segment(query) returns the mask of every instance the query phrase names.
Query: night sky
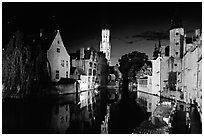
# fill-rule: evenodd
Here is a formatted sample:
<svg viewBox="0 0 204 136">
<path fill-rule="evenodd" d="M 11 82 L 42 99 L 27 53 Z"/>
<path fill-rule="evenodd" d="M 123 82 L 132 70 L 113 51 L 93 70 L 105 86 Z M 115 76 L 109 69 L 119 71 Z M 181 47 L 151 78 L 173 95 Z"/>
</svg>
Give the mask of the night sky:
<svg viewBox="0 0 204 136">
<path fill-rule="evenodd" d="M 16 3 L 8 3 L 2 2 L 2 12 L 3 44 L 7 43 L 11 33 L 15 32 L 16 29 L 20 29 L 31 32 L 39 32 L 41 27 L 46 31 L 51 30 L 53 27 L 59 29 L 65 46 L 67 46 L 68 52 L 71 53 L 82 47 L 93 47 L 99 52 L 99 44 L 101 37 L 101 28 L 109 28 L 111 33 L 111 58 L 112 64 L 116 64 L 118 59 L 124 54 L 134 51 L 138 51 L 146 53 L 151 60 L 155 44 L 160 38 L 163 45 L 168 45 L 169 34 L 168 30 L 170 29 L 171 19 L 175 16 L 179 16 L 182 20 L 183 25 L 186 33 L 190 36 L 195 28 L 202 28 L 202 2 L 190 3 L 191 2 L 182 3 L 166 3 L 168 2 L 160 3 L 156 2 L 152 3 L 147 2 L 143 3 L 135 2 L 134 3 L 130 2 L 125 3 L 123 2 L 115 2 L 111 3 L 99 2 L 92 3 L 88 2 L 84 3 L 73 3 L 69 2 L 63 3 L 62 2 L 56 3 L 52 2 L 48 3 L 24 3 L 20 2 Z"/>
</svg>

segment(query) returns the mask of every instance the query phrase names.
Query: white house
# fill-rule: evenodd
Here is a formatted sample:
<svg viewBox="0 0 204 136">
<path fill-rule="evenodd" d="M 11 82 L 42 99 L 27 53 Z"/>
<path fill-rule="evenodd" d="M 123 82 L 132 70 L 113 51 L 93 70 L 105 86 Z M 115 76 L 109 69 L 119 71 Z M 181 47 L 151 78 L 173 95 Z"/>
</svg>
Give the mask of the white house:
<svg viewBox="0 0 204 136">
<path fill-rule="evenodd" d="M 54 82 L 56 82 L 60 80 L 60 78 L 69 78 L 70 76 L 70 57 L 68 53 L 67 52 L 66 48 L 65 48 L 61 37 L 60 34 L 59 30 L 58 30 L 54 39 L 48 51 L 47 52 L 47 57 L 51 67 L 51 80 Z"/>
<path fill-rule="evenodd" d="M 162 82 L 160 82 L 161 78 L 161 65 L 160 67 L 161 63 L 161 57 L 159 57 L 155 60 L 151 60 L 152 62 L 152 92 L 153 94 L 157 94 L 160 95 L 161 87 L 160 83 Z"/>
</svg>

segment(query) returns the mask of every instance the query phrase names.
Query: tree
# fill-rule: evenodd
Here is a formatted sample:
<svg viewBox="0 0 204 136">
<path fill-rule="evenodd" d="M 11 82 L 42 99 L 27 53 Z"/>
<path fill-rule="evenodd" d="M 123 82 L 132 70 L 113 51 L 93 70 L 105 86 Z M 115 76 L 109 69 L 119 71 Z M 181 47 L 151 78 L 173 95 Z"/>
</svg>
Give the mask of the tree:
<svg viewBox="0 0 204 136">
<path fill-rule="evenodd" d="M 121 72 L 125 78 L 134 79 L 137 71 L 139 71 L 142 67 L 147 61 L 148 60 L 148 56 L 144 53 L 139 52 L 137 51 L 133 51 L 133 52 L 123 55 L 119 61 L 120 66 L 119 68 Z"/>
<path fill-rule="evenodd" d="M 8 96 L 8 97 L 12 95 L 25 96 L 39 93 L 40 90 L 48 84 L 49 84 L 49 75 L 47 67 L 47 60 L 46 55 L 43 54 L 40 48 L 40 45 L 38 45 L 34 42 L 32 43 L 27 41 L 26 37 L 23 32 L 19 31 L 17 31 L 12 36 L 9 42 L 5 47 L 3 50 L 3 64 L 3 72 L 2 70 L 4 89 L 4 96 Z"/>
<path fill-rule="evenodd" d="M 144 53 L 139 52 L 137 51 L 133 51 L 133 52 L 123 55 L 119 60 L 120 67 L 119 68 L 119 69 L 121 72 L 122 73 L 124 82 L 123 81 L 124 86 L 126 89 L 127 91 L 128 86 L 128 82 L 131 81 L 136 80 L 136 76 L 137 70 L 138 72 L 147 61 L 148 60 L 148 56 Z"/>
</svg>

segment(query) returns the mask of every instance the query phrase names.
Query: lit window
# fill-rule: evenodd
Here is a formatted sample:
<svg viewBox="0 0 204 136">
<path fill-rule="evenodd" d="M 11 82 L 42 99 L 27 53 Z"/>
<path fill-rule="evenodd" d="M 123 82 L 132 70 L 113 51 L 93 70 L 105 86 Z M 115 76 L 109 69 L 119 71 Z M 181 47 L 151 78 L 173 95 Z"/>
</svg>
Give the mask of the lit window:
<svg viewBox="0 0 204 136">
<path fill-rule="evenodd" d="M 57 52 L 60 53 L 60 48 L 57 48 Z"/>
<path fill-rule="evenodd" d="M 64 67 L 64 60 L 61 60 L 61 66 Z"/>
<path fill-rule="evenodd" d="M 59 79 L 59 70 L 56 70 L 56 79 Z"/>
</svg>

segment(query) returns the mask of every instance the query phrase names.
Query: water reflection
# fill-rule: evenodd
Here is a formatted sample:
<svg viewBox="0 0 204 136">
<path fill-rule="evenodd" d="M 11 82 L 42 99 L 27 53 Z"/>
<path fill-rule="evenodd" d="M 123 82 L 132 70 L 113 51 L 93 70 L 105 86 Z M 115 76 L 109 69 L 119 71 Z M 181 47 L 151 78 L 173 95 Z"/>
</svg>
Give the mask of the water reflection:
<svg viewBox="0 0 204 136">
<path fill-rule="evenodd" d="M 98 94 L 97 95 L 93 95 L 83 103 L 75 103 L 69 101 L 70 95 L 63 95 L 48 97 L 36 98 L 9 100 L 4 101 L 2 105 L 2 113 L 3 133 L 100 133 L 100 126 L 103 120 L 106 113 L 107 95 L 107 88 L 101 88 L 97 90 Z M 90 90 L 90 92 L 94 92 L 94 90 Z"/>
</svg>

